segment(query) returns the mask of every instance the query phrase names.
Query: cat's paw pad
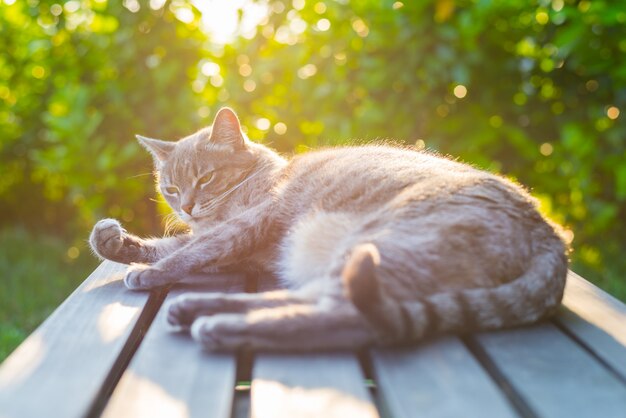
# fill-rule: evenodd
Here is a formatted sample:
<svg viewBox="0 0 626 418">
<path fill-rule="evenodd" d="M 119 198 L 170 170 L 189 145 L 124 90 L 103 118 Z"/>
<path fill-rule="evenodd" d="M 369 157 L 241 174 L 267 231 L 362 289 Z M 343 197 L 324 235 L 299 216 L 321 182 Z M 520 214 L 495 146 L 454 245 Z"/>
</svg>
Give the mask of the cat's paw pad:
<svg viewBox="0 0 626 418">
<path fill-rule="evenodd" d="M 89 242 L 94 252 L 103 258 L 111 259 L 115 258 L 122 248 L 124 243 L 124 236 L 126 232 L 118 221 L 114 219 L 102 219 L 96 223 L 90 235 Z"/>
<path fill-rule="evenodd" d="M 246 333 L 247 324 L 243 315 L 233 314 L 222 314 L 214 316 L 204 316 L 200 317 L 194 321 L 191 327 L 191 334 L 194 339 L 203 345 L 203 347 L 209 350 L 215 350 L 234 349 L 241 348 L 249 344 Z"/>
<path fill-rule="evenodd" d="M 127 288 L 134 290 L 141 290 L 154 288 L 168 283 L 168 279 L 163 271 L 153 266 L 137 263 L 133 263 L 128 268 L 124 277 L 124 283 Z"/>
</svg>

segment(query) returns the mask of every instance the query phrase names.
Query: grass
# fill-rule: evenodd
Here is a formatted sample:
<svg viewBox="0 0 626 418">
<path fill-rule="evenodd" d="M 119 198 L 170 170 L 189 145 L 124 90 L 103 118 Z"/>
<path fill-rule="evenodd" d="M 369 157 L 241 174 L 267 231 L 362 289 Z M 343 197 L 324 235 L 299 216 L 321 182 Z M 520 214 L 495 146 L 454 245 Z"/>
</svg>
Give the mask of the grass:
<svg viewBox="0 0 626 418">
<path fill-rule="evenodd" d="M 95 267 L 99 263 L 88 251 L 84 243 L 70 243 L 52 237 L 31 234 L 20 228 L 0 229 L 0 362 L 5 358 L 74 290 Z"/>
</svg>

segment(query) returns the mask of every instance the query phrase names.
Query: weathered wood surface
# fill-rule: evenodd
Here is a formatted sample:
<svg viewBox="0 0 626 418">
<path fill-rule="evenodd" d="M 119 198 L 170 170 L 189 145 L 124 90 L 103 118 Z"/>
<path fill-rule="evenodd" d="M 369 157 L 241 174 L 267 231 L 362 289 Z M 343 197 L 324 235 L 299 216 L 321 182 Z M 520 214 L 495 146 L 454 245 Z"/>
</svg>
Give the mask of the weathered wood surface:
<svg viewBox="0 0 626 418">
<path fill-rule="evenodd" d="M 626 383 L 626 306 L 613 297 L 571 271 L 568 276 L 565 295 L 563 301 L 564 308 L 556 321 L 572 334 L 586 347 L 610 366 Z"/>
<path fill-rule="evenodd" d="M 480 334 L 474 337 L 502 374 L 520 395 L 534 415 L 548 418 L 573 417 L 608 417 L 623 418 L 626 413 L 626 385 L 605 367 L 592 355 L 552 324 L 546 324 L 512 330 Z"/>
<path fill-rule="evenodd" d="M 128 292 L 121 281 L 125 265 L 104 261 L 83 283 L 0 367 L 0 416 L 4 418 L 38 418 L 52 415 L 67 418 L 84 416 L 96 401 L 109 375 L 113 372 L 124 352 L 127 341 L 132 340 L 131 331 L 135 325 L 142 309 L 149 299 L 149 293 Z"/>
<path fill-rule="evenodd" d="M 395 348 L 372 350 L 372 361 L 378 390 L 391 416 L 398 418 L 428 417 L 437 418 L 457 417 L 504 418 L 517 416 L 504 395 L 461 341 L 455 337 L 447 337 L 409 348 Z"/>
<path fill-rule="evenodd" d="M 299 354 L 277 353 L 258 353 L 236 359 L 236 354 L 208 354 L 186 334 L 171 334 L 165 323 L 164 290 L 152 293 L 128 291 L 120 280 L 125 266 L 106 261 L 59 307 L 55 313 L 0 366 L 0 418 L 55 416 L 64 417 L 241 417 L 250 415 L 255 418 L 276 417 L 392 417 L 396 418 L 464 416 L 471 417 L 626 417 L 626 306 L 574 274 L 569 275 L 562 311 L 554 320 L 535 326 L 458 338 L 448 337 L 404 348 L 370 350 L 370 362 L 364 361 L 367 375 L 373 377 L 376 388 L 371 394 L 364 383 L 365 375 L 355 353 L 343 352 Z M 270 277 L 257 281 L 238 276 L 202 276 L 191 278 L 196 284 L 175 286 L 168 298 L 185 291 L 250 291 L 271 289 L 277 285 Z M 236 380 L 252 380 L 251 391 L 235 390 Z M 379 413 L 378 404 L 386 406 Z"/>
<path fill-rule="evenodd" d="M 140 347 L 116 388 L 103 414 L 103 418 L 150 418 L 160 416 L 171 418 L 203 417 L 230 418 L 236 375 L 236 354 L 207 353 L 185 333 L 171 333 L 166 323 L 166 308 L 168 301 L 182 293 L 189 291 L 209 291 L 213 290 L 241 292 L 245 289 L 242 278 L 228 277 L 215 277 L 204 280 L 204 284 L 199 286 L 180 286 L 169 294 Z"/>
<path fill-rule="evenodd" d="M 321 354 L 260 354 L 255 358 L 251 391 L 251 418 L 310 418 L 314 417 L 335 418 L 355 417 L 364 418 L 374 418 L 379 417 L 377 410 L 365 386 L 364 377 L 355 354 L 341 353 Z"/>
</svg>

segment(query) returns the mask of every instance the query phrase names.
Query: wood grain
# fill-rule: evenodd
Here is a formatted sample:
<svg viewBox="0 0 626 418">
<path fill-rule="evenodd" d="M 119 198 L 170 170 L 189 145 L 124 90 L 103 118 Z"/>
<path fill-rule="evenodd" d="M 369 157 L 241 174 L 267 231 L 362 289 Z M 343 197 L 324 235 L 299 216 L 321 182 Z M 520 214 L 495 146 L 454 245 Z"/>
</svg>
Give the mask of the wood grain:
<svg viewBox="0 0 626 418">
<path fill-rule="evenodd" d="M 261 354 L 257 356 L 253 369 L 253 377 L 251 391 L 251 417 L 256 418 L 309 418 L 313 417 L 326 418 L 343 418 L 347 417 L 374 418 L 379 416 L 364 383 L 364 378 L 355 355 L 347 353 L 320 354 Z"/>
<path fill-rule="evenodd" d="M 103 418 L 149 418 L 160 416 L 171 418 L 205 417 L 226 418 L 231 416 L 236 374 L 236 356 L 232 353 L 217 354 L 205 352 L 187 333 L 171 333 L 166 322 L 166 306 L 168 301 L 182 293 L 189 292 L 205 292 L 218 290 L 224 292 L 241 292 L 244 288 L 243 276 L 225 276 L 201 277 L 197 281 L 198 285 L 179 285 L 171 291 L 125 373 L 122 377 L 102 415 Z"/>
<path fill-rule="evenodd" d="M 449 337 L 423 343 L 416 347 L 380 349 L 373 350 L 371 355 L 376 384 L 390 415 L 397 418 L 430 417 L 436 418 L 459 417 L 504 418 L 517 416 L 503 394 L 460 340 L 455 337 Z"/>
<path fill-rule="evenodd" d="M 556 417 L 623 417 L 626 410 L 626 386 L 589 353 L 552 324 L 546 324 L 506 331 L 480 334 L 475 338 L 502 374 L 537 415 L 545 418 Z"/>
<path fill-rule="evenodd" d="M 564 308 L 555 320 L 596 355 L 605 362 L 626 381 L 626 305 L 574 273 L 570 272 L 568 276 L 563 302 Z"/>
<path fill-rule="evenodd" d="M 148 297 L 148 292 L 135 292 L 127 290 L 121 280 L 125 265 L 106 261 L 99 266 L 72 294 L 0 367 L 0 415 L 4 418 L 15 418 L 42 417 L 51 415 L 68 418 L 85 416 L 96 401 L 104 383 L 121 353 Z"/>
</svg>

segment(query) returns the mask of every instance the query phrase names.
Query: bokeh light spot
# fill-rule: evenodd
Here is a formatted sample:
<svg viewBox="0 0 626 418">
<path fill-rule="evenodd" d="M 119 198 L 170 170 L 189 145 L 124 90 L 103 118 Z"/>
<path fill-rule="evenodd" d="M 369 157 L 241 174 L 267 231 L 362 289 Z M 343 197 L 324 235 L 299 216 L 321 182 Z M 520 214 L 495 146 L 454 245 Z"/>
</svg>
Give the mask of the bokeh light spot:
<svg viewBox="0 0 626 418">
<path fill-rule="evenodd" d="M 455 86 L 453 92 L 455 96 L 456 97 L 460 99 L 466 97 L 467 93 L 467 89 L 464 85 L 458 84 L 460 85 Z"/>
<path fill-rule="evenodd" d="M 589 80 L 585 83 L 585 87 L 589 92 L 593 92 L 597 90 L 599 86 L 599 85 L 597 81 L 592 79 L 593 80 Z"/>
<path fill-rule="evenodd" d="M 319 2 L 314 5 L 314 11 L 319 14 L 322 14 L 326 12 L 327 8 L 326 4 L 322 2 Z"/>
<path fill-rule="evenodd" d="M 253 92 L 256 88 L 256 83 L 252 80 L 249 79 L 244 82 L 243 87 L 246 92 Z"/>
<path fill-rule="evenodd" d="M 42 79 L 46 74 L 45 68 L 39 65 L 37 65 L 33 67 L 31 71 L 32 76 L 38 79 Z"/>
<path fill-rule="evenodd" d="M 63 8 L 61 5 L 57 4 L 52 4 L 54 5 L 50 6 L 50 12 L 55 16 L 59 16 L 63 12 Z"/>
<path fill-rule="evenodd" d="M 547 156 L 551 155 L 553 152 L 553 146 L 549 143 L 546 142 L 546 143 L 541 144 L 539 150 L 542 155 Z"/>
<path fill-rule="evenodd" d="M 369 33 L 369 29 L 365 22 L 361 19 L 359 18 L 355 18 L 352 22 L 352 27 L 355 32 L 356 32 L 358 36 L 363 37 L 367 37 Z"/>
<path fill-rule="evenodd" d="M 223 85 L 224 79 L 219 74 L 210 77 L 210 83 L 215 87 L 220 87 Z"/>
<path fill-rule="evenodd" d="M 70 0 L 64 4 L 64 8 L 66 12 L 70 13 L 74 13 L 78 11 L 81 6 L 79 1 L 75 0 Z M 131 12 L 135 12 L 139 10 L 139 3 L 135 0 L 125 0 L 123 3 L 125 7 L 131 11 Z"/>
<path fill-rule="evenodd" d="M 306 79 L 310 77 L 311 77 L 317 73 L 317 67 L 313 64 L 307 64 L 299 69 L 297 72 L 298 77 L 302 79 Z"/>
<path fill-rule="evenodd" d="M 316 24 L 316 28 L 320 31 L 326 31 L 330 29 L 331 23 L 329 19 L 323 18 L 324 19 L 320 19 Z"/>
<path fill-rule="evenodd" d="M 503 123 L 503 121 L 501 117 L 497 115 L 494 115 L 489 118 L 489 123 L 492 127 L 497 128 L 501 127 Z"/>
<path fill-rule="evenodd" d="M 73 259 L 77 259 L 80 254 L 80 252 L 78 248 L 74 246 L 72 246 L 67 250 L 67 254 L 68 258 Z"/>
<path fill-rule="evenodd" d="M 607 109 L 606 113 L 609 119 L 614 120 L 618 118 L 620 113 L 620 111 L 617 107 L 613 106 L 611 106 Z"/>
<path fill-rule="evenodd" d="M 265 131 L 269 129 L 271 124 L 269 119 L 265 118 L 260 118 L 256 120 L 255 126 L 260 130 L 261 130 Z"/>
<path fill-rule="evenodd" d="M 207 118 L 209 116 L 211 112 L 209 107 L 207 106 L 203 106 L 199 108 L 197 112 L 199 117 L 203 118 Z"/>
<path fill-rule="evenodd" d="M 239 72 L 241 76 L 246 77 L 250 76 L 252 72 L 252 67 L 248 64 L 244 64 L 239 67 Z"/>
<path fill-rule="evenodd" d="M 275 124 L 274 128 L 274 132 L 279 135 L 281 135 L 285 134 L 287 130 L 287 126 L 286 124 L 282 122 L 279 122 Z"/>
<path fill-rule="evenodd" d="M 549 18 L 548 14 L 544 11 L 540 11 L 536 13 L 535 18 L 538 23 L 542 25 L 544 25 L 548 23 L 549 22 Z"/>
<path fill-rule="evenodd" d="M 219 65 L 213 62 L 206 62 L 202 65 L 201 70 L 202 74 L 203 74 L 208 77 L 215 76 L 213 75 L 217 75 L 220 73 L 220 69 Z"/>
</svg>

